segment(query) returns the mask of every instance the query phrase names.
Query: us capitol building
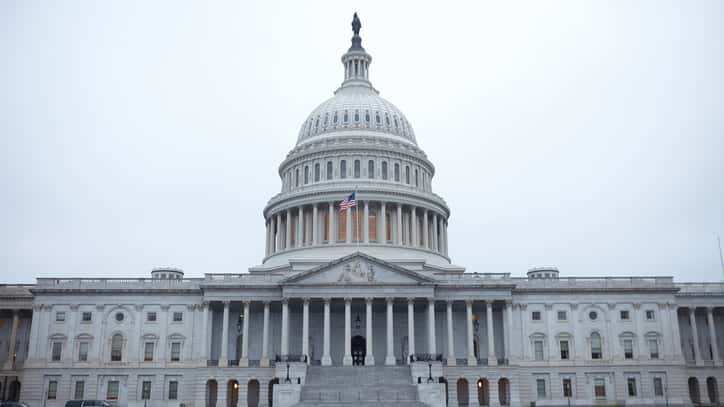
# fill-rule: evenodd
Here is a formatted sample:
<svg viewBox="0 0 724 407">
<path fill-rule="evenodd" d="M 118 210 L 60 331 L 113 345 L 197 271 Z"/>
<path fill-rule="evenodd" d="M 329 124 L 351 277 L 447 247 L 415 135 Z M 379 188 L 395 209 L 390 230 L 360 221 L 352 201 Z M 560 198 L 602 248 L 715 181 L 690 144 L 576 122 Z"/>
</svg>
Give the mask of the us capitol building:
<svg viewBox="0 0 724 407">
<path fill-rule="evenodd" d="M 355 14 L 351 46 L 341 59 L 345 78 L 332 97 L 317 107 L 303 122 L 295 145 L 278 168 L 282 190 L 263 208 L 266 248 L 262 263 L 243 273 L 207 273 L 201 278 L 186 278 L 180 269 L 153 269 L 150 278 L 37 278 L 35 285 L 0 285 L 0 398 L 27 402 L 34 407 L 61 407 L 69 399 L 103 399 L 119 406 L 216 407 L 239 406 L 540 406 L 591 406 L 596 405 L 669 406 L 718 404 L 724 379 L 724 285 L 717 283 L 675 283 L 672 277 L 581 278 L 564 276 L 554 267 L 532 268 L 523 279 L 506 273 L 470 272 L 452 262 L 448 254 L 450 207 L 431 189 L 435 168 L 417 142 L 411 123 L 396 106 L 381 97 L 370 81 L 371 57 L 362 46 L 359 20 Z M 354 191 L 356 206 L 339 205 Z"/>
</svg>

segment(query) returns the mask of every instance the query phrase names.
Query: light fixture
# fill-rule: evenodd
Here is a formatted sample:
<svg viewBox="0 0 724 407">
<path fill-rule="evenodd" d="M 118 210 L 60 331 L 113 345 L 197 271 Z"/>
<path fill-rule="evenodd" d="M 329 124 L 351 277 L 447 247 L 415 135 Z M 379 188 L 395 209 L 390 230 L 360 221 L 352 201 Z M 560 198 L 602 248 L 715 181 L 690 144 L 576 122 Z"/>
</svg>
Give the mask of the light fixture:
<svg viewBox="0 0 724 407">
<path fill-rule="evenodd" d="M 355 329 L 359 330 L 361 326 L 361 321 L 360 316 L 358 313 L 355 320 Z"/>
<path fill-rule="evenodd" d="M 244 318 L 244 316 L 241 312 L 238 316 L 236 324 L 237 332 L 241 333 L 241 332 L 243 328 Z"/>
<path fill-rule="evenodd" d="M 236 381 L 233 385 L 233 387 L 235 390 L 239 388 L 239 385 Z"/>
</svg>

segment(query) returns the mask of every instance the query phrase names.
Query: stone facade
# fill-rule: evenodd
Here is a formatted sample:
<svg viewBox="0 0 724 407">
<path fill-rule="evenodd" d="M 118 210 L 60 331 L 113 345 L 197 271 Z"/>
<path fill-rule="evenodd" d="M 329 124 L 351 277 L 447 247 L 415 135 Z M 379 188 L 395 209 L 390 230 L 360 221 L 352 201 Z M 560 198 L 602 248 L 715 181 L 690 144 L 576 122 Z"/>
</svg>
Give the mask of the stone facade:
<svg viewBox="0 0 724 407">
<path fill-rule="evenodd" d="M 74 398 L 107 399 L 120 406 L 267 406 L 304 405 L 414 405 L 592 405 L 682 405 L 718 403 L 724 376 L 720 351 L 724 347 L 724 285 L 717 283 L 675 283 L 671 277 L 581 278 L 561 276 L 555 268 L 532 269 L 524 279 L 504 273 L 476 273 L 451 263 L 448 253 L 448 205 L 431 190 L 435 169 L 419 146 L 409 122 L 395 106 L 380 97 L 369 81 L 370 58 L 356 33 L 350 49 L 343 57 L 344 81 L 333 97 L 315 109 L 302 126 L 297 143 L 278 169 L 283 188 L 264 208 L 266 249 L 263 262 L 244 273 L 206 273 L 202 278 L 185 278 L 179 269 L 156 269 L 150 279 L 78 278 L 38 278 L 35 285 L 0 287 L 0 394 L 3 399 L 20 399 L 34 406 L 57 407 Z M 372 367 L 370 374 L 390 377 L 390 383 L 360 382 L 359 370 Z M 339 203 L 354 191 L 357 207 L 340 210 Z M 311 368 L 313 382 L 305 384 Z M 355 384 L 370 391 L 355 391 Z"/>
</svg>

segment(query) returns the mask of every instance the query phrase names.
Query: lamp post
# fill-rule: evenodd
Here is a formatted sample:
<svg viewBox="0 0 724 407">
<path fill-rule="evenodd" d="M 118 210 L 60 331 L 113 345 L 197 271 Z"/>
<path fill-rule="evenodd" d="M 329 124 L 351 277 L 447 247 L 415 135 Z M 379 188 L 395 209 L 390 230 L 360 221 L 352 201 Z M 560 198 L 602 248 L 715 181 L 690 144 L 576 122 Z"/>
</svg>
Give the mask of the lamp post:
<svg viewBox="0 0 724 407">
<path fill-rule="evenodd" d="M 289 373 L 290 373 L 290 366 L 287 362 L 286 367 L 286 373 L 285 384 L 291 384 L 291 381 Z"/>
<path fill-rule="evenodd" d="M 432 378 L 431 372 L 432 364 L 430 363 L 428 363 L 429 370 L 429 374 L 427 382 L 429 384 L 434 382 L 433 377 Z"/>
</svg>

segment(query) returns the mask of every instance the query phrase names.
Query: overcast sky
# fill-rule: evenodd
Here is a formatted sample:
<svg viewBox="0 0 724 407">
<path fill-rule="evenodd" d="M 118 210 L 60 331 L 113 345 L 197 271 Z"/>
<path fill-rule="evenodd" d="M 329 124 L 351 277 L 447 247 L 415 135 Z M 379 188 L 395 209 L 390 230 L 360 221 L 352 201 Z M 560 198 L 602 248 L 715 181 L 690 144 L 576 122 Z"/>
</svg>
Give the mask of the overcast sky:
<svg viewBox="0 0 724 407">
<path fill-rule="evenodd" d="M 343 78 L 340 56 L 349 47 L 351 15 L 358 10 L 362 23 L 363 45 L 373 57 L 370 78 L 382 96 L 396 104 L 413 124 L 419 143 L 438 169 L 432 187 L 451 207 L 449 238 L 452 261 L 472 272 L 508 272 L 520 277 L 531 266 L 557 265 L 565 276 L 674 275 L 678 281 L 722 281 L 716 238 L 724 229 L 724 1 L 476 1 L 466 2 L 372 1 L 61 1 L 8 0 L 0 2 L 0 138 L 2 147 L 1 256 L 0 282 L 30 282 L 41 276 L 121 277 L 148 276 L 153 266 L 181 266 L 191 278 L 207 272 L 242 272 L 261 262 L 264 252 L 263 206 L 280 188 L 277 166 L 294 145 L 300 125 L 318 104 L 330 97 Z"/>
</svg>

